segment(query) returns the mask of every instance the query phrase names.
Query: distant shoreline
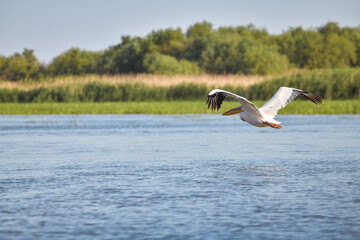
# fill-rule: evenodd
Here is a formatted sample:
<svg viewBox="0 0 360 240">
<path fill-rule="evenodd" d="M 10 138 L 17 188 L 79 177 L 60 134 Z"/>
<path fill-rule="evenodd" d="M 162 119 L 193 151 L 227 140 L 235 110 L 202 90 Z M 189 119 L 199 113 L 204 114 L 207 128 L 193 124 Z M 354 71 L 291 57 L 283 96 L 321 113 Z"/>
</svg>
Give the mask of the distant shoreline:
<svg viewBox="0 0 360 240">
<path fill-rule="evenodd" d="M 197 114 L 214 113 L 213 111 L 208 110 L 205 101 L 200 101 L 177 101 L 123 102 L 105 102 L 101 103 L 95 102 L 81 102 L 59 103 L 0 103 L 0 115 L 25 115 L 48 114 Z M 279 111 L 279 114 L 360 114 L 360 100 L 325 100 L 325 102 L 322 106 L 317 106 L 308 101 L 300 100 L 296 100 L 291 103 L 285 108 Z M 231 101 L 224 102 L 220 111 L 215 113 L 219 114 L 224 112 L 229 109 L 239 105 L 239 102 Z M 266 102 L 264 101 L 254 101 L 255 105 L 260 106 Z"/>
<path fill-rule="evenodd" d="M 202 101 L 213 88 L 221 88 L 245 97 L 251 101 L 258 100 L 264 101 L 270 99 L 280 86 L 285 86 L 297 88 L 317 94 L 326 100 L 343 100 L 360 99 L 360 68 L 355 69 L 337 69 L 303 70 L 295 69 L 283 75 L 259 76 L 253 75 L 249 76 L 241 75 L 177 75 L 173 76 L 146 74 L 134 75 L 123 75 L 107 76 L 93 75 L 58 77 L 53 79 L 45 79 L 41 81 L 25 81 L 13 82 L 0 80 L 0 103 L 20 103 L 85 102 L 158 102 L 181 101 Z"/>
</svg>

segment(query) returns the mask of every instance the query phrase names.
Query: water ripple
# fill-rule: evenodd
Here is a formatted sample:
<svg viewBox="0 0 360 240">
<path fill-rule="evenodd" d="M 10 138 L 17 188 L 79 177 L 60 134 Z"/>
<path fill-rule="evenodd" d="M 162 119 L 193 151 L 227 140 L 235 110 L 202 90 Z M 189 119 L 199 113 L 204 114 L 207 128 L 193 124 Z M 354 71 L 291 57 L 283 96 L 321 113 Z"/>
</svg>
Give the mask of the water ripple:
<svg viewBox="0 0 360 240">
<path fill-rule="evenodd" d="M 0 233 L 0 239 L 360 239 L 360 156 L 359 143 L 360 119 L 359 115 L 343 116 L 278 116 L 285 126 L 280 132 L 269 129 L 258 129 L 240 122 L 237 118 L 225 118 L 215 115 L 87 115 L 78 117 L 74 126 L 72 116 L 63 115 L 39 116 L 1 116 L 0 135 Z"/>
</svg>

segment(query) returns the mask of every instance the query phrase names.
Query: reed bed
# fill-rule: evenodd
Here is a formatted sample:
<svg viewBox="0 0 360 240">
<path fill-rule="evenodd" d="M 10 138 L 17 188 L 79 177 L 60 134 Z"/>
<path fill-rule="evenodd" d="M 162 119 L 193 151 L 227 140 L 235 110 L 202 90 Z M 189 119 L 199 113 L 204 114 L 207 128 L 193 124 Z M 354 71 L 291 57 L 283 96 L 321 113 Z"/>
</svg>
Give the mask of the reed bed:
<svg viewBox="0 0 360 240">
<path fill-rule="evenodd" d="M 6 103 L 15 102 L 23 103 L 36 102 L 127 102 L 160 101 L 192 101 L 204 99 L 212 88 L 222 88 L 243 96 L 251 100 L 266 100 L 272 97 L 272 96 L 280 86 L 289 86 L 313 92 L 321 96 L 326 100 L 335 99 L 341 99 L 345 100 L 354 99 L 360 99 L 360 69 L 331 69 L 327 70 L 298 71 L 294 72 L 290 75 L 279 76 L 275 76 L 268 80 L 260 79 L 255 76 L 249 77 L 240 84 L 242 76 L 231 75 L 201 75 L 197 77 L 202 81 L 195 81 L 195 76 L 181 76 L 133 75 L 108 77 L 99 78 L 99 76 L 91 75 L 74 78 L 57 78 L 52 81 L 25 83 L 15 83 L 3 82 L 0 88 L 0 102 Z M 257 84 L 249 83 L 252 81 L 259 81 Z M 188 82 L 181 81 L 186 78 Z M 152 76 L 155 80 L 149 80 Z M 166 80 L 174 85 L 169 83 L 165 84 Z M 216 79 L 213 81 L 208 79 Z"/>
<path fill-rule="evenodd" d="M 41 81 L 20 81 L 16 82 L 10 81 L 0 81 L 0 88 L 28 90 L 43 88 L 47 88 L 66 87 L 71 86 L 71 88 L 78 88 L 90 83 L 94 83 L 110 85 L 127 84 L 131 84 L 140 83 L 152 87 L 156 86 L 161 87 L 169 87 L 184 84 L 194 84 L 210 86 L 217 86 L 222 87 L 227 85 L 247 87 L 251 85 L 259 83 L 263 81 L 271 79 L 274 76 L 265 76 L 255 75 L 251 76 L 230 74 L 226 75 L 212 75 L 208 74 L 194 75 L 170 75 L 138 74 L 128 74 L 124 75 L 95 75 L 73 76 L 66 76 L 44 79 Z"/>
</svg>

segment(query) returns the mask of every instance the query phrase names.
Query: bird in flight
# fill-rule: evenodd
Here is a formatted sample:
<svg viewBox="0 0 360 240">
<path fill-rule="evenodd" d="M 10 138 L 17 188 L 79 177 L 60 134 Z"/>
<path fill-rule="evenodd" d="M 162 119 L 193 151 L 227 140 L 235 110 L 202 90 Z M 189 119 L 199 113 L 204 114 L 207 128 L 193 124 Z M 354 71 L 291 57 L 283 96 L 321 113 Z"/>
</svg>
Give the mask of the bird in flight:
<svg viewBox="0 0 360 240">
<path fill-rule="evenodd" d="M 209 110 L 210 106 L 213 111 L 220 109 L 222 103 L 226 97 L 230 97 L 238 101 L 242 106 L 234 108 L 222 114 L 226 116 L 240 113 L 240 119 L 254 126 L 259 127 L 267 127 L 269 126 L 273 128 L 282 129 L 281 122 L 277 121 L 274 119 L 277 114 L 279 110 L 285 107 L 293 100 L 299 95 L 303 96 L 317 105 L 323 104 L 323 99 L 319 96 L 310 92 L 305 91 L 298 89 L 286 87 L 280 87 L 273 97 L 261 107 L 258 109 L 255 105 L 245 98 L 230 92 L 224 90 L 218 89 L 214 89 L 208 94 L 207 103 Z"/>
</svg>

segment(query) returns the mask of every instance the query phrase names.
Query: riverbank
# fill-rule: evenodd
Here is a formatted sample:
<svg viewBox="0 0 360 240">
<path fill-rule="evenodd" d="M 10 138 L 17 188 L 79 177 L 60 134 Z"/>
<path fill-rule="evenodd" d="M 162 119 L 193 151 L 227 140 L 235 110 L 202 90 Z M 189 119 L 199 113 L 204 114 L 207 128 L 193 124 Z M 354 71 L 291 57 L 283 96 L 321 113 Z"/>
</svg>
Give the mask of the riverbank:
<svg viewBox="0 0 360 240">
<path fill-rule="evenodd" d="M 269 100 L 281 85 L 310 91 L 328 100 L 360 99 L 360 69 L 323 69 L 321 70 L 295 70 L 283 76 L 276 75 L 264 77 L 258 76 L 224 75 L 207 75 L 191 76 L 183 75 L 175 76 L 153 75 L 131 75 L 103 76 L 91 75 L 49 79 L 40 82 L 30 81 L 9 82 L 0 80 L 0 103 L 21 103 L 84 102 L 157 102 L 182 101 L 202 101 L 213 88 L 221 88 L 252 100 Z"/>
<path fill-rule="evenodd" d="M 0 103 L 0 115 L 20 115 L 43 114 L 195 114 L 212 113 L 207 107 L 204 101 L 161 101 L 155 102 L 106 102 L 102 103 L 92 102 L 48 103 Z M 360 100 L 326 100 L 323 105 L 317 106 L 308 101 L 300 100 L 296 100 L 280 111 L 279 114 L 360 114 Z M 238 106 L 239 104 L 234 101 L 225 101 L 220 109 L 219 114 L 220 114 L 231 108 Z M 254 101 L 255 106 L 262 106 L 266 101 Z"/>
</svg>

